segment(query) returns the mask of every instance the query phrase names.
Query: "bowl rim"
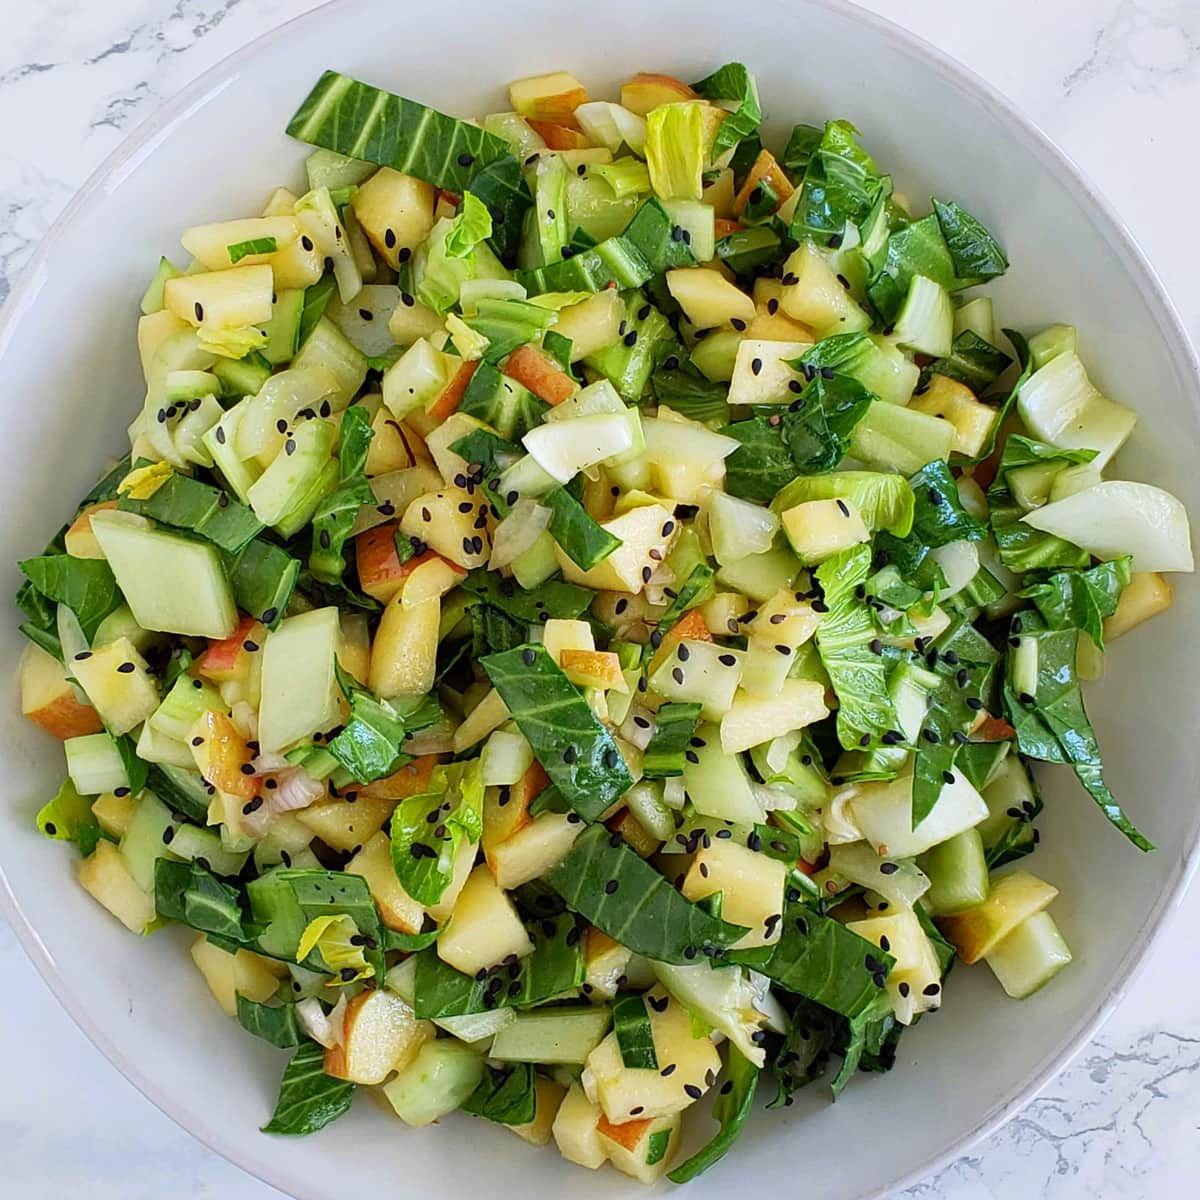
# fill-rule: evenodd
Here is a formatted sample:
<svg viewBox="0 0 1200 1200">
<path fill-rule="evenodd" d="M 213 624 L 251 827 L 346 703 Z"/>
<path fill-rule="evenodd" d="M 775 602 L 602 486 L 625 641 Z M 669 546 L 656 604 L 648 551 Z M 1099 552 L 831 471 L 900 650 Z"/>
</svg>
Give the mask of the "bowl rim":
<svg viewBox="0 0 1200 1200">
<path fill-rule="evenodd" d="M 1082 168 L 1012 100 L 968 66 L 914 32 L 849 0 L 804 0 L 807 5 L 845 17 L 904 49 L 943 79 L 965 90 L 1027 145 L 1045 169 L 1073 184 L 1127 271 L 1139 282 L 1141 297 L 1154 313 L 1180 377 L 1191 381 L 1193 402 L 1200 400 L 1200 357 L 1160 276 L 1112 203 Z M 97 166 L 46 230 L 0 309 L 0 360 L 4 357 L 24 313 L 35 302 L 58 241 L 89 202 L 155 150 L 177 123 L 234 80 L 240 67 L 268 47 L 341 8 L 348 8 L 362 0 L 327 0 L 262 33 L 202 72 L 149 115 Z M 990 1107 L 969 1131 L 956 1137 L 895 1180 L 855 1196 L 851 1200 L 881 1200 L 931 1177 L 998 1129 L 1040 1094 L 1078 1055 L 1126 997 L 1200 867 L 1200 833 L 1193 832 L 1192 844 L 1173 861 L 1169 881 L 1114 975 L 1112 986 L 1074 1023 L 1057 1052 L 1032 1077 Z M 260 1181 L 298 1200 L 320 1200 L 313 1193 L 299 1192 L 269 1154 L 256 1155 L 229 1145 L 220 1129 L 209 1125 L 200 1113 L 161 1090 L 91 1016 L 86 1005 L 65 983 L 52 956 L 18 901 L 4 872 L 0 867 L 0 908 L 18 941 L 59 1004 L 110 1064 L 161 1112 L 211 1150 Z"/>
</svg>

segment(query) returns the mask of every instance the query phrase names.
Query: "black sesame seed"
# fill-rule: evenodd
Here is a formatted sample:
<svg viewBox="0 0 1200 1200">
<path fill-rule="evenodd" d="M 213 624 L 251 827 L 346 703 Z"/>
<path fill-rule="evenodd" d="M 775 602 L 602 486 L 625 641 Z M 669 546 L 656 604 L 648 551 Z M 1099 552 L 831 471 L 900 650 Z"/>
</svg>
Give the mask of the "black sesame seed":
<svg viewBox="0 0 1200 1200">
<path fill-rule="evenodd" d="M 955 777 L 952 771 L 947 770 L 942 772 L 942 778 L 946 784 L 953 784 L 955 781 Z"/>
<path fill-rule="evenodd" d="M 683 1089 L 688 1096 L 694 1100 L 698 1100 L 702 1097 L 703 1093 L 701 1088 L 692 1084 L 686 1084 Z"/>
<path fill-rule="evenodd" d="M 752 373 L 756 376 L 760 373 L 763 365 L 761 358 L 756 357 L 752 360 L 750 365 Z"/>
<path fill-rule="evenodd" d="M 976 697 L 968 697 L 965 702 L 967 707 L 974 711 L 978 711 L 982 710 L 984 706 L 982 701 Z"/>
<path fill-rule="evenodd" d="M 136 669 L 134 662 L 124 662 L 117 667 L 117 672 L 124 674 L 133 673 Z"/>
<path fill-rule="evenodd" d="M 564 749 L 562 757 L 564 761 L 569 765 L 575 763 L 578 757 L 578 751 L 574 745 L 569 745 Z"/>
<path fill-rule="evenodd" d="M 718 662 L 722 665 L 728 667 L 732 667 L 736 666 L 737 661 L 734 655 L 726 653 L 718 656 Z"/>
<path fill-rule="evenodd" d="M 881 864 L 879 868 L 881 874 L 889 876 L 896 873 L 899 869 L 899 865 L 897 863 L 888 861 Z"/>
<path fill-rule="evenodd" d="M 672 669 L 671 676 L 678 685 L 683 685 L 685 676 L 681 668 L 676 667 Z"/>
<path fill-rule="evenodd" d="M 911 991 L 910 985 L 906 982 L 903 981 L 898 984 L 898 992 L 901 997 L 908 997 Z"/>
<path fill-rule="evenodd" d="M 940 984 L 936 983 L 931 983 L 922 989 L 923 995 L 930 997 L 938 995 L 941 990 Z"/>
<path fill-rule="evenodd" d="M 274 622 L 278 614 L 278 610 L 272 607 L 265 610 L 264 611 L 261 618 L 263 623 L 269 625 Z"/>
</svg>

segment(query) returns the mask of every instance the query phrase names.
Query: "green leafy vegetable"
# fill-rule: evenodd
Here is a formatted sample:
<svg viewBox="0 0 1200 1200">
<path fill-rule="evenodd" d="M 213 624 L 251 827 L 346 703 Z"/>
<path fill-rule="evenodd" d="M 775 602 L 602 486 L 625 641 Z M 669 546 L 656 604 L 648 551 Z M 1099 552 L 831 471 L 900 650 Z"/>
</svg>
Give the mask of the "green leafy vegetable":
<svg viewBox="0 0 1200 1200">
<path fill-rule="evenodd" d="M 512 155 L 508 143 L 481 128 L 333 71 L 325 71 L 286 127 L 290 136 L 352 158 L 378 163 L 445 189 L 463 194 L 486 166 Z"/>
<path fill-rule="evenodd" d="M 577 687 L 566 676 L 541 645 L 529 645 L 485 657 L 481 664 L 550 778 L 571 807 L 587 821 L 597 820 L 634 782 L 609 731 L 602 725 Z"/>
<path fill-rule="evenodd" d="M 520 162 L 511 153 L 486 164 L 472 177 L 467 190 L 481 200 L 486 207 L 492 219 L 491 243 L 498 257 L 508 266 L 513 265 L 520 242 L 525 215 L 533 202 Z"/>
<path fill-rule="evenodd" d="M 934 199 L 932 205 L 952 260 L 955 274 L 959 280 L 984 281 L 1003 275 L 1008 268 L 1008 261 L 1002 249 L 985 227 L 975 218 L 954 202 L 947 203 Z"/>
<path fill-rule="evenodd" d="M 490 362 L 481 362 L 472 376 L 458 410 L 477 418 L 495 429 L 501 438 L 510 443 L 522 436 L 541 422 L 549 407 L 519 382 L 503 374 Z"/>
<path fill-rule="evenodd" d="M 1008 656 L 1004 696 L 1009 721 L 1016 731 L 1018 748 L 1026 756 L 1048 762 L 1069 764 L 1106 817 L 1138 848 L 1148 852 L 1154 846 L 1132 824 L 1105 784 L 1099 747 L 1084 707 L 1079 682 L 1075 671 L 1076 629 L 1050 630 L 1040 618 L 1028 613 L 1020 615 L 1019 638 L 1034 640 L 1037 653 L 1037 690 L 1031 695 L 1017 690 L 1013 674 L 1019 663 L 1020 650 Z"/>
<path fill-rule="evenodd" d="M 664 631 L 671 627 L 686 610 L 703 603 L 711 596 L 714 589 L 715 571 L 705 563 L 697 563 L 692 569 L 684 583 L 675 594 L 659 618 L 658 629 Z"/>
<path fill-rule="evenodd" d="M 719 1131 L 708 1144 L 671 1171 L 667 1177 L 674 1183 L 682 1184 L 690 1181 L 720 1161 L 728 1152 L 739 1136 L 751 1112 L 760 1072 L 736 1047 L 731 1046 L 729 1051 L 727 1086 L 722 1087 L 713 1108 L 713 1115 L 720 1125 Z"/>
<path fill-rule="evenodd" d="M 512 579 L 498 577 L 495 572 L 479 569 L 468 574 L 460 586 L 486 604 L 503 612 L 517 621 L 526 624 L 540 623 L 549 618 L 572 619 L 580 617 L 591 605 L 595 595 L 590 590 L 558 580 L 549 580 L 532 590 L 523 589 Z"/>
<path fill-rule="evenodd" d="M 270 629 L 276 628 L 283 617 L 300 577 L 301 563 L 278 545 L 263 538 L 255 538 L 237 555 L 225 557 L 225 564 L 236 603 L 241 610 L 259 618 Z"/>
<path fill-rule="evenodd" d="M 1004 565 L 1018 573 L 1036 569 L 1081 568 L 1090 565 L 1090 555 L 1084 550 L 1062 539 L 1035 529 L 1021 521 L 1024 511 L 1013 497 L 1007 481 L 1008 472 L 1019 467 L 1042 463 L 1066 466 L 1090 462 L 1095 456 L 1095 451 L 1061 449 L 1015 434 L 1006 439 L 994 480 L 987 493 L 992 528 Z"/>
<path fill-rule="evenodd" d="M 621 235 L 638 250 L 656 274 L 672 269 L 696 265 L 697 260 L 688 243 L 679 235 L 680 229 L 657 198 L 651 197 L 644 202 Z"/>
<path fill-rule="evenodd" d="M 650 742 L 645 748 L 643 762 L 643 774 L 648 778 L 660 778 L 682 775 L 684 767 L 684 756 L 699 719 L 701 706 L 697 703 L 672 703 L 663 705 L 655 715 L 655 732 Z"/>
<path fill-rule="evenodd" d="M 548 528 L 551 535 L 562 549 L 581 569 L 588 570 L 609 556 L 622 544 L 621 540 L 600 526 L 588 513 L 580 502 L 565 488 L 558 488 L 543 499 L 544 504 L 550 509 L 551 515 Z"/>
<path fill-rule="evenodd" d="M 719 432 L 741 443 L 726 460 L 726 491 L 732 496 L 767 504 L 796 477 L 796 466 L 783 436 L 780 419 L 777 414 L 772 417 L 759 415 L 724 426 Z"/>
<path fill-rule="evenodd" d="M 56 553 L 22 561 L 18 565 L 35 589 L 50 601 L 63 604 L 73 612 L 79 621 L 85 637 L 90 643 L 103 619 L 123 603 L 123 598 L 107 562 L 99 559 L 83 559 Z"/>
<path fill-rule="evenodd" d="M 303 1036 L 298 1025 L 293 1004 L 272 1006 L 250 1000 L 241 994 L 236 994 L 237 1019 L 244 1029 L 278 1048 L 290 1048 L 300 1046 Z"/>
<path fill-rule="evenodd" d="M 339 484 L 318 506 L 312 519 L 313 543 L 309 564 L 312 574 L 322 582 L 335 583 L 340 582 L 345 566 L 344 547 L 360 509 L 375 502 L 374 494 L 364 474 L 364 469 L 371 440 L 374 436 L 367 410 L 359 405 L 351 405 L 343 414 L 339 437 Z"/>
<path fill-rule="evenodd" d="M 637 994 L 619 997 L 612 1005 L 613 1026 L 623 1066 L 632 1069 L 648 1069 L 657 1070 L 659 1066 L 654 1044 L 653 1035 L 644 997 Z"/>
<path fill-rule="evenodd" d="M 896 716 L 887 688 L 887 673 L 882 657 L 869 648 L 878 635 L 871 610 L 856 597 L 856 588 L 863 586 L 870 572 L 872 553 L 869 545 L 861 545 L 828 558 L 817 570 L 816 579 L 821 587 L 828 612 L 823 615 L 816 634 L 816 641 L 820 657 L 838 699 L 837 730 L 840 743 L 847 750 L 877 741 L 886 732 L 896 727 Z"/>
<path fill-rule="evenodd" d="M 1011 365 L 1012 358 L 986 341 L 972 330 L 965 329 L 955 337 L 952 351 L 949 356 L 937 359 L 923 369 L 921 383 L 926 384 L 930 375 L 939 374 L 963 384 L 978 394 L 991 385 L 999 375 Z"/>
<path fill-rule="evenodd" d="M 1031 585 L 1018 594 L 1031 600 L 1050 629 L 1077 629 L 1087 633 L 1098 649 L 1103 650 L 1103 619 L 1115 612 L 1122 591 L 1129 584 L 1132 573 L 1132 558 L 1126 557 L 1103 563 L 1087 570 L 1055 573 L 1042 582 Z"/>
<path fill-rule="evenodd" d="M 791 906 L 784 916 L 781 936 L 764 962 L 752 964 L 782 988 L 851 1019 L 867 1011 L 882 991 L 895 960 L 891 956 L 851 931 L 832 917 L 823 916 L 802 906 Z M 734 961 L 754 952 L 735 952 L 727 957 Z"/>
<path fill-rule="evenodd" d="M 629 240 L 620 235 L 606 239 L 595 246 L 575 252 L 569 259 L 540 268 L 517 272 L 517 278 L 531 295 L 549 292 L 599 292 L 613 285 L 622 289 L 640 287 L 648 282 L 654 273 L 642 254 Z"/>
<path fill-rule="evenodd" d="M 873 395 L 857 381 L 847 376 L 836 376 L 831 380 L 818 375 L 802 392 L 795 412 L 791 405 L 783 415 L 780 426 L 784 442 L 789 450 L 797 472 L 804 474 L 833 470 L 846 454 L 852 432 L 874 400 Z"/>
<path fill-rule="evenodd" d="M 275 1110 L 270 1120 L 263 1128 L 263 1132 L 297 1136 L 315 1132 L 346 1113 L 351 1105 L 356 1085 L 351 1082 L 335 1079 L 325 1074 L 323 1069 L 324 1049 L 317 1042 L 305 1041 L 299 1047 L 285 1069 Z"/>
<path fill-rule="evenodd" d="M 482 760 L 438 766 L 431 777 L 430 792 L 405 799 L 395 811 L 391 824 L 391 850 L 393 866 L 400 883 L 412 898 L 427 906 L 437 904 L 453 878 L 456 859 L 461 845 L 477 842 L 481 836 L 484 788 L 482 780 Z M 431 814 L 440 814 L 431 822 Z"/>
<path fill-rule="evenodd" d="M 840 471 L 835 473 L 801 477 L 793 480 L 776 496 L 771 506 L 777 513 L 809 500 L 839 498 L 853 502 L 869 530 L 884 530 L 898 537 L 905 537 L 911 530 L 914 518 L 915 504 L 911 485 L 903 476 L 867 471 Z"/>
<path fill-rule="evenodd" d="M 338 288 L 333 274 L 329 272 L 315 283 L 306 288 L 297 337 L 297 347 L 303 346 L 309 336 L 321 320 L 330 300 Z"/>
<path fill-rule="evenodd" d="M 158 857 L 155 861 L 155 908 L 158 916 L 179 921 L 191 928 L 240 944 L 248 941 L 239 889 L 223 882 L 212 872 L 195 861 L 177 862 Z"/>
<path fill-rule="evenodd" d="M 662 361 L 652 374 L 650 380 L 651 390 L 659 406 L 668 408 L 692 420 L 725 423 L 729 417 L 729 407 L 727 403 L 728 388 L 726 384 L 710 381 L 688 361 L 682 360 L 679 353 L 664 355 Z"/>
<path fill-rule="evenodd" d="M 710 916 L 699 907 L 683 898 L 662 875 L 620 840 L 614 846 L 612 836 L 603 826 L 594 826 L 581 834 L 566 857 L 543 877 L 562 897 L 567 905 L 622 945 L 656 960 L 676 964 L 691 962 L 703 951 L 727 947 L 743 935 L 745 930 Z"/>
<path fill-rule="evenodd" d="M 881 186 L 879 175 L 873 159 L 858 145 L 856 128 L 847 121 L 831 121 L 826 124 L 820 140 L 810 152 L 789 232 L 794 240 L 801 241 L 814 237 L 827 238 L 843 234 L 847 223 L 859 224 L 871 209 Z"/>
<path fill-rule="evenodd" d="M 173 474 L 146 500 L 135 500 L 126 495 L 119 499 L 119 509 L 134 512 L 175 528 L 191 531 L 234 555 L 241 551 L 265 528 L 250 509 L 233 500 L 220 489 L 184 475 Z"/>
<path fill-rule="evenodd" d="M 515 1126 L 524 1125 L 534 1120 L 536 1115 L 536 1074 L 531 1063 L 516 1063 L 506 1067 L 487 1067 L 482 1080 L 476 1090 L 461 1106 L 463 1111 L 500 1124 Z"/>
<path fill-rule="evenodd" d="M 39 810 L 36 817 L 37 827 L 43 835 L 53 839 L 70 841 L 75 843 L 83 857 L 90 855 L 103 835 L 98 822 L 91 812 L 92 798 L 82 796 L 75 788 L 71 780 L 66 779 L 54 797 Z"/>
<path fill-rule="evenodd" d="M 791 1105 L 795 1091 L 824 1077 L 829 1064 L 830 1053 L 840 1020 L 837 1015 L 820 1005 L 802 999 L 793 1010 L 783 1043 L 771 1064 L 773 1074 L 777 1084 L 777 1095 L 767 1107 L 776 1108 Z"/>
<path fill-rule="evenodd" d="M 854 1073 L 863 1063 L 864 1055 L 880 1056 L 893 1030 L 898 1028 L 893 1012 L 890 997 L 882 991 L 864 1011 L 847 1020 L 842 1064 L 831 1084 L 831 1091 L 836 1099 Z"/>
<path fill-rule="evenodd" d="M 488 339 L 489 344 L 484 360 L 495 363 L 523 344 L 539 341 L 545 331 L 555 320 L 554 312 L 544 307 L 520 300 L 487 298 L 478 300 L 475 313 L 464 318 L 468 326 Z"/>
<path fill-rule="evenodd" d="M 266 236 L 234 243 L 227 245 L 227 251 L 231 264 L 236 264 L 242 259 L 249 256 L 259 254 L 271 254 L 277 250 L 277 239 L 272 236 Z"/>
<path fill-rule="evenodd" d="M 719 128 L 711 150 L 711 156 L 716 159 L 724 151 L 734 147 L 757 132 L 762 118 L 762 113 L 755 81 L 751 73 L 743 64 L 734 62 L 725 65 L 692 86 L 699 95 L 715 103 L 723 102 L 736 104 L 736 108 L 725 117 Z"/>
</svg>

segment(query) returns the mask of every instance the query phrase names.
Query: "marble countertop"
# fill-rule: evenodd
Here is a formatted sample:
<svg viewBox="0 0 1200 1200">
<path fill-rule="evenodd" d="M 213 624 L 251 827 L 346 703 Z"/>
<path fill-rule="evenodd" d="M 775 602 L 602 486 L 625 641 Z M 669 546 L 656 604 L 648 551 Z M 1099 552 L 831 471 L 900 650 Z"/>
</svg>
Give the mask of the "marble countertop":
<svg viewBox="0 0 1200 1200">
<path fill-rule="evenodd" d="M 1194 225 L 1194 126 L 1200 109 L 1200 5 L 1194 0 L 1017 0 L 965 5 L 958 0 L 867 0 L 866 4 L 935 43 L 997 85 L 1057 140 L 1105 190 L 1155 264 L 1194 336 L 1200 336 L 1200 274 L 1180 232 Z M 906 1193 L 907 1200 L 1134 1200 L 1194 1197 L 1200 1168 L 1200 971 L 1192 929 L 1200 917 L 1200 889 L 1193 889 L 1132 992 L 1100 1036 L 1046 1092 L 998 1133 L 942 1172 Z M 261 33 L 315 5 L 307 0 L 47 0 L 22 5 L 4 0 L 5 35 L 0 64 L 0 296 L 73 191 L 128 132 L 195 75 Z M 0 1089 L 0 1146 L 8 1192 L 28 1200 L 58 1200 L 85 1185 L 89 1200 L 159 1200 L 163 1197 L 267 1200 L 280 1195 L 214 1155 L 160 1114 L 110 1067 L 57 1006 L 6 926 L 0 923 L 0 970 L 7 996 L 0 1036 L 6 1083 Z"/>
</svg>

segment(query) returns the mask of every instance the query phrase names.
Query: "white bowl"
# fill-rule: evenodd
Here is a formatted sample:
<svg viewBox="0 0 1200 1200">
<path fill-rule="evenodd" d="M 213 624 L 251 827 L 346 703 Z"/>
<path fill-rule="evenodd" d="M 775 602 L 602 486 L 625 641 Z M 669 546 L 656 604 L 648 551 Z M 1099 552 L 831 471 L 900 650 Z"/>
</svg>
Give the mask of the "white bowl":
<svg viewBox="0 0 1200 1200">
<path fill-rule="evenodd" d="M 323 69 L 331 66 L 465 115 L 500 108 L 506 80 L 564 65 L 604 95 L 636 69 L 662 69 L 696 79 L 730 56 L 747 61 L 757 75 L 775 140 L 794 122 L 849 117 L 903 192 L 921 204 L 930 193 L 959 200 L 1001 237 L 1014 266 L 993 292 L 1003 323 L 1028 330 L 1058 319 L 1077 324 L 1094 378 L 1145 418 L 1119 461 L 1124 474 L 1168 486 L 1200 514 L 1196 359 L 1152 272 L 1109 208 L 1062 154 L 988 87 L 907 33 L 861 11 L 816 0 L 761 0 L 729 16 L 694 0 L 609 0 L 587 18 L 560 0 L 524 0 L 517 8 L 466 0 L 452 6 L 340 0 L 294 21 L 210 71 L 154 116 L 95 174 L 46 238 L 6 309 L 0 332 L 0 390 L 8 409 L 0 466 L 9 490 L 0 561 L 36 554 L 109 457 L 119 454 L 142 391 L 134 339 L 136 302 L 158 254 L 177 252 L 177 232 L 192 223 L 256 212 L 271 186 L 299 179 L 304 149 L 282 134 L 289 115 Z M 1111 829 L 1065 770 L 1042 772 L 1049 800 L 1034 868 L 1063 889 L 1054 911 L 1077 954 L 1072 968 L 1028 1002 L 1007 1001 L 984 968 L 955 971 L 944 1010 L 904 1038 L 893 1074 L 858 1077 L 835 1107 L 813 1088 L 787 1113 L 756 1113 L 732 1157 L 691 1187 L 694 1197 L 725 1195 L 746 1168 L 763 1188 L 802 1186 L 808 1200 L 865 1200 L 917 1179 L 1007 1118 L 1059 1070 L 1118 1001 L 1197 860 L 1200 747 L 1192 718 L 1200 593 L 1183 578 L 1174 610 L 1111 650 L 1108 679 L 1089 695 L 1114 791 L 1161 850 L 1143 857 Z M 605 1198 L 625 1182 L 606 1170 L 592 1175 L 465 1116 L 441 1128 L 410 1132 L 363 1099 L 347 1119 L 309 1139 L 262 1136 L 285 1058 L 224 1019 L 187 958 L 183 933 L 165 931 L 144 942 L 127 934 L 74 884 L 71 849 L 38 839 L 32 815 L 64 774 L 60 748 L 14 714 L 0 732 L 10 799 L 0 807 L 0 895 L 21 941 L 59 999 L 117 1068 L 189 1131 L 249 1171 L 304 1200 L 333 1200 L 351 1187 L 396 1181 L 407 1195 L 463 1196 L 484 1184 L 497 1200 L 535 1193 Z M 0 630 L 4 673 L 12 682 L 22 642 L 11 618 Z"/>
</svg>

